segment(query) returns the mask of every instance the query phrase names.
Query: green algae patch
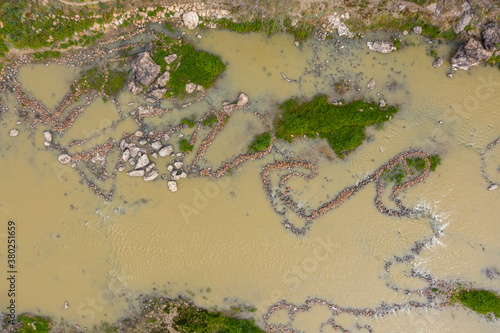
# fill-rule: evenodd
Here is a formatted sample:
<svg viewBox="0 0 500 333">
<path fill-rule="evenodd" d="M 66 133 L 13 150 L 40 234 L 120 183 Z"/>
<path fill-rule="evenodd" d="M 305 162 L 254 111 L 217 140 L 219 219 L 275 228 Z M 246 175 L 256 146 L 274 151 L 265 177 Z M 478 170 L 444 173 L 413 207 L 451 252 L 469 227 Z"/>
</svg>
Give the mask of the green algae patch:
<svg viewBox="0 0 500 333">
<path fill-rule="evenodd" d="M 45 333 L 50 331 L 51 319 L 47 317 L 36 316 L 28 314 L 23 314 L 17 317 L 17 323 L 12 332 L 29 333 Z"/>
<path fill-rule="evenodd" d="M 470 290 L 462 289 L 455 293 L 454 298 L 455 301 L 459 301 L 461 303 L 466 307 L 480 314 L 485 315 L 491 319 L 493 314 L 496 318 L 500 318 L 500 296 L 496 294 L 491 291 L 483 290 Z"/>
<path fill-rule="evenodd" d="M 269 147 L 271 140 L 271 134 L 270 132 L 267 132 L 257 135 L 250 145 L 248 149 L 248 153 L 258 152 L 263 151 L 268 147 Z"/>
<path fill-rule="evenodd" d="M 366 138 L 366 126 L 373 125 L 388 121 L 398 110 L 396 106 L 380 107 L 378 103 L 361 100 L 336 105 L 328 102 L 328 95 L 317 95 L 310 101 L 303 102 L 296 97 L 283 102 L 279 107 L 282 112 L 275 119 L 276 138 L 291 142 L 294 137 L 305 135 L 312 138 L 318 137 L 326 139 L 334 152 L 340 157 L 352 151 L 363 143 Z"/>
<path fill-rule="evenodd" d="M 219 56 L 206 52 L 195 49 L 192 45 L 182 42 L 172 42 L 168 36 L 164 36 L 163 40 L 158 41 L 154 52 L 152 58 L 161 68 L 162 73 L 168 69 L 170 72 L 170 78 L 166 86 L 168 90 L 166 96 L 182 96 L 186 95 L 186 84 L 190 83 L 194 83 L 201 86 L 206 89 L 210 88 L 215 82 L 216 78 L 227 68 Z M 166 63 L 165 57 L 174 53 L 178 57 L 169 64 Z"/>
<path fill-rule="evenodd" d="M 177 308 L 177 315 L 173 320 L 173 327 L 180 332 L 193 333 L 229 332 L 254 333 L 260 333 L 264 331 L 257 327 L 253 321 L 248 319 L 241 319 L 228 315 L 217 312 L 208 311 L 208 310 L 189 305 L 185 305 Z"/>
<path fill-rule="evenodd" d="M 193 150 L 194 146 L 195 145 L 191 145 L 187 139 L 181 139 L 180 142 L 180 150 L 183 152 L 191 152 Z"/>
</svg>

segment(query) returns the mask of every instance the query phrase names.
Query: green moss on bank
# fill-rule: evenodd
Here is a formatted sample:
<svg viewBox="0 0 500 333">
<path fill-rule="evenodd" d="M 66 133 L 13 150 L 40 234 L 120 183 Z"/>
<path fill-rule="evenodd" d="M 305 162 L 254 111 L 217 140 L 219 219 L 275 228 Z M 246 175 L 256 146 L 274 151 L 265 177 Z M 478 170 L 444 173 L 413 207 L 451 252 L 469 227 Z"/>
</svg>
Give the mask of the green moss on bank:
<svg viewBox="0 0 500 333">
<path fill-rule="evenodd" d="M 51 323 L 50 318 L 46 317 L 36 316 L 28 314 L 22 314 L 17 317 L 17 324 L 13 331 L 21 333 L 46 333 L 50 331 Z"/>
<path fill-rule="evenodd" d="M 455 293 L 454 298 L 455 301 L 459 301 L 461 303 L 465 306 L 476 312 L 488 316 L 490 319 L 493 316 L 500 319 L 500 296 L 490 291 L 484 290 L 468 290 L 462 289 Z"/>
<path fill-rule="evenodd" d="M 230 19 L 226 18 L 222 18 L 214 21 L 219 28 L 235 31 L 240 33 L 259 32 L 263 32 L 269 36 L 276 33 L 288 32 L 294 35 L 295 39 L 299 41 L 303 41 L 310 37 L 315 25 L 304 22 L 298 22 L 294 25 L 292 25 L 292 20 L 288 17 L 283 20 L 271 19 L 258 19 L 253 21 L 243 22 L 234 22 Z"/>
<path fill-rule="evenodd" d="M 172 42 L 168 36 L 164 36 L 163 40 L 157 42 L 156 48 L 151 57 L 161 68 L 162 73 L 169 68 L 170 72 L 170 79 L 166 86 L 167 90 L 167 96 L 177 96 L 181 97 L 186 95 L 186 84 L 193 83 L 200 85 L 207 89 L 213 85 L 216 79 L 226 68 L 225 64 L 221 60 L 219 56 L 211 54 L 207 52 L 197 50 L 191 45 L 184 42 Z M 171 54 L 176 54 L 177 58 L 170 64 L 167 64 L 164 58 Z"/>
<path fill-rule="evenodd" d="M 266 132 L 256 136 L 252 143 L 250 145 L 248 149 L 248 153 L 258 152 L 263 151 L 268 147 L 269 147 L 271 140 L 271 134 L 270 132 Z"/>
<path fill-rule="evenodd" d="M 365 130 L 366 126 L 372 125 L 388 121 L 392 115 L 398 111 L 397 107 L 393 106 L 382 108 L 375 102 L 367 102 L 363 100 L 354 101 L 347 104 L 338 105 L 330 104 L 326 95 L 318 95 L 310 101 L 302 102 L 297 98 L 292 98 L 284 102 L 280 106 L 281 114 L 277 115 L 275 120 L 276 138 L 285 140 L 291 142 L 293 137 L 304 135 L 315 138 L 318 134 L 321 138 L 325 138 L 334 152 L 340 157 L 342 157 L 362 144 L 366 137 Z"/>
<path fill-rule="evenodd" d="M 258 333 L 265 332 L 258 328 L 252 320 L 236 318 L 219 312 L 215 312 L 189 305 L 187 306 L 182 306 L 177 308 L 177 315 L 173 321 L 173 327 L 180 332 L 193 333 L 210 333 L 214 332 L 227 333 Z"/>
</svg>

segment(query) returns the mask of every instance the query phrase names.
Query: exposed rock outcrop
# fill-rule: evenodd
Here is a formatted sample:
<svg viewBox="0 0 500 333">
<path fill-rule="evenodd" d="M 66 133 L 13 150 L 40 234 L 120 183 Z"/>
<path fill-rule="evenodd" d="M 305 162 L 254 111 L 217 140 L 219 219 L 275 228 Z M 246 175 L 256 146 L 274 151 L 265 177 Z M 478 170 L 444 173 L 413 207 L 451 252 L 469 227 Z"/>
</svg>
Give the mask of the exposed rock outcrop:
<svg viewBox="0 0 500 333">
<path fill-rule="evenodd" d="M 367 45 L 369 49 L 375 52 L 384 53 L 384 54 L 389 53 L 395 50 L 396 50 L 396 48 L 392 42 L 388 41 L 375 41 L 373 42 L 367 42 Z"/>
<path fill-rule="evenodd" d="M 439 57 L 435 59 L 432 65 L 435 68 L 439 68 L 443 63 L 443 59 Z"/>
<path fill-rule="evenodd" d="M 465 13 L 456 24 L 453 28 L 453 31 L 457 34 L 463 31 L 464 29 L 470 22 L 473 17 L 473 15 L 469 13 Z"/>
<path fill-rule="evenodd" d="M 494 22 L 490 23 L 486 24 L 482 33 L 483 41 L 484 46 L 487 51 L 495 51 L 496 49 L 495 43 L 496 44 L 500 43 L 500 28 L 498 24 Z"/>
<path fill-rule="evenodd" d="M 465 44 L 461 45 L 455 55 L 451 59 L 451 64 L 454 69 L 458 68 L 460 69 L 467 70 L 471 66 L 477 65 L 482 61 L 488 59 L 492 56 L 493 52 L 491 51 L 487 51 L 479 41 L 471 37 Z"/>
<path fill-rule="evenodd" d="M 197 13 L 192 11 L 183 14 L 182 19 L 184 24 L 189 30 L 193 30 L 194 29 L 198 26 L 199 22 L 199 18 Z"/>
<path fill-rule="evenodd" d="M 133 71 L 133 80 L 129 82 L 128 87 L 130 91 L 134 94 L 138 94 L 143 90 L 142 86 L 148 86 L 152 84 L 160 72 L 161 68 L 160 66 L 156 64 L 149 54 L 148 52 L 142 52 L 135 56 L 131 63 L 131 67 Z"/>
</svg>

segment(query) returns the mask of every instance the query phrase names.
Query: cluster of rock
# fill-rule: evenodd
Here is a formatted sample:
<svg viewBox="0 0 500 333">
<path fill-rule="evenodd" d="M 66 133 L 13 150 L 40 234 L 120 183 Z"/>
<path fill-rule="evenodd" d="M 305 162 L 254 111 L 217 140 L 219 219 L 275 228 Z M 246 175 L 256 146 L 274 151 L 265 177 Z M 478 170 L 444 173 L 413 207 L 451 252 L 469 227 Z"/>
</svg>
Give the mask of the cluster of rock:
<svg viewBox="0 0 500 333">
<path fill-rule="evenodd" d="M 121 152 L 117 168 L 121 173 L 127 169 L 127 163 L 134 167 L 126 174 L 132 177 L 143 177 L 143 181 L 151 181 L 157 178 L 159 174 L 156 168 L 156 163 L 151 161 L 150 158 L 156 159 L 160 157 L 175 156 L 173 147 L 170 143 L 165 145 L 159 140 L 155 139 L 151 140 L 144 136 L 142 132 L 138 131 L 134 134 L 138 138 L 138 144 L 122 139 L 119 144 Z M 171 181 L 168 182 L 168 186 L 171 191 L 177 191 L 177 186 L 176 181 L 182 178 L 186 178 L 187 174 L 182 169 L 183 163 L 179 161 L 175 161 L 173 165 L 169 165 L 167 168 L 171 173 Z M 163 140 L 167 141 L 169 136 L 165 135 Z M 168 175 L 162 175 L 162 178 L 167 179 Z"/>
<path fill-rule="evenodd" d="M 162 68 L 153 60 L 148 52 L 142 52 L 135 56 L 131 63 L 132 73 L 132 77 L 128 84 L 128 87 L 131 93 L 135 95 L 142 93 L 145 87 L 150 87 L 149 94 L 160 100 L 167 90 L 165 87 L 170 78 L 170 72 L 167 70 L 158 77 Z M 169 65 L 173 61 L 178 57 L 174 53 L 164 58 Z"/>
<path fill-rule="evenodd" d="M 328 26 L 325 27 L 328 32 L 330 32 L 334 29 L 337 29 L 339 36 L 344 36 L 347 38 L 353 38 L 356 34 L 352 33 L 344 23 L 344 19 L 349 19 L 349 13 L 344 14 L 346 15 L 333 15 L 329 17 L 328 18 Z"/>
<path fill-rule="evenodd" d="M 482 61 L 486 60 L 492 57 L 495 52 L 499 52 L 497 49 L 496 44 L 500 43 L 500 26 L 496 23 L 492 22 L 485 25 L 482 35 L 483 40 L 482 42 L 474 38 L 470 38 L 465 44 L 461 45 L 455 55 L 451 59 L 452 69 L 460 69 L 467 70 L 469 67 L 477 65 Z"/>
</svg>

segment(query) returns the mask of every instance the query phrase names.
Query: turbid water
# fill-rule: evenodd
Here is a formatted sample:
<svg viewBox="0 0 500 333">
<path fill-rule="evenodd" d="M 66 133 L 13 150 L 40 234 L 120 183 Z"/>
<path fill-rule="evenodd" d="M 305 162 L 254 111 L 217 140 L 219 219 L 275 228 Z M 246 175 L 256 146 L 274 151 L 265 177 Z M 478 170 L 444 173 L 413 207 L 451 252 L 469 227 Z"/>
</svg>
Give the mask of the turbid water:
<svg viewBox="0 0 500 333">
<path fill-rule="evenodd" d="M 16 124 L 20 118 L 13 93 L 8 89 L 1 97 L 8 109 L 2 116 L 1 149 L 2 154 L 0 205 L 4 240 L 8 219 L 17 222 L 17 311 L 47 314 L 87 328 L 102 321 L 111 322 L 138 308 L 137 297 L 154 292 L 170 297 L 189 296 L 198 305 L 222 309 L 237 304 L 252 305 L 257 323 L 272 330 L 294 329 L 306 332 L 333 332 L 336 326 L 355 332 L 494 332 L 500 329 L 498 321 L 489 321 L 458 306 L 442 307 L 427 305 L 423 290 L 436 281 L 457 282 L 500 291 L 499 190 L 487 191 L 490 184 L 499 182 L 500 144 L 487 146 L 500 136 L 499 88 L 500 80 L 498 69 L 483 66 L 456 73 L 453 79 L 446 78 L 448 63 L 437 70 L 431 66 L 433 59 L 427 55 L 432 45 L 419 36 L 403 37 L 408 44 L 400 51 L 385 55 L 372 53 L 366 49 L 366 40 L 312 40 L 297 48 L 290 36 L 263 37 L 260 33 L 243 35 L 215 30 L 191 39 L 198 48 L 220 55 L 228 68 L 201 103 L 145 120 L 145 130 L 176 125 L 182 119 L 220 108 L 223 100 L 234 101 L 241 91 L 250 97 L 250 105 L 236 111 L 198 164 L 214 169 L 244 152 L 254 136 L 270 128 L 278 103 L 292 96 L 311 97 L 318 93 L 330 94 L 332 100 L 350 99 L 362 96 L 401 105 L 399 113 L 381 129 L 369 128 L 370 139 L 343 160 L 336 158 L 323 140 L 297 139 L 292 144 L 277 142 L 273 151 L 259 160 L 246 162 L 219 179 L 196 177 L 179 180 L 179 191 L 172 193 L 160 177 L 151 183 L 119 173 L 113 178 L 96 183 L 106 189 L 114 188 L 113 198 L 107 202 L 90 190 L 78 171 L 57 161 L 58 152 L 44 147 L 42 131 L 50 128 L 39 124 L 30 136 L 28 123 Z M 294 200 L 307 209 L 313 209 L 332 199 L 342 189 L 356 184 L 399 153 L 413 148 L 440 155 L 443 163 L 422 182 L 398 195 L 406 206 L 423 212 L 418 216 L 397 218 L 381 214 L 374 205 L 375 184 L 368 185 L 339 207 L 316 219 L 305 235 L 296 235 L 282 226 L 282 217 L 273 210 L 259 177 L 264 165 L 290 157 L 318 163 L 318 176 L 308 181 L 293 177 L 289 182 Z M 54 141 L 64 146 L 76 140 L 88 140 L 85 144 L 71 146 L 71 155 L 140 129 L 128 114 L 144 102 L 126 92 L 118 99 L 123 117 L 118 113 L 115 104 L 96 99 L 64 134 L 54 133 Z M 69 82 L 77 77 L 78 69 L 51 64 L 22 66 L 17 77 L 24 93 L 52 110 L 69 90 Z M 331 86 L 343 79 L 353 86 L 346 96 L 338 95 Z M 440 55 L 447 56 L 455 46 L 444 44 L 434 46 Z M 160 173 L 165 173 L 168 159 L 155 161 Z M 288 307 L 274 312 L 269 307 L 281 300 Z M 200 129 L 195 147 L 200 144 L 210 129 Z M 169 140 L 177 154 L 179 139 L 175 133 Z M 366 91 L 366 83 L 373 77 L 377 83 L 374 90 Z M 20 136 L 8 137 L 10 128 L 20 129 Z M 270 176 L 274 189 L 279 179 L 274 173 Z M 1 292 L 1 305 L 7 304 L 7 293 Z M 191 152 L 183 160 L 189 164 L 195 156 Z M 298 217 L 290 217 L 292 223 L 304 224 Z M 412 250 L 417 243 L 424 247 L 415 254 Z M 375 318 L 361 311 L 375 309 Z M 189 137 L 195 128 L 181 130 Z M 381 199 L 392 209 L 388 196 Z"/>
</svg>

